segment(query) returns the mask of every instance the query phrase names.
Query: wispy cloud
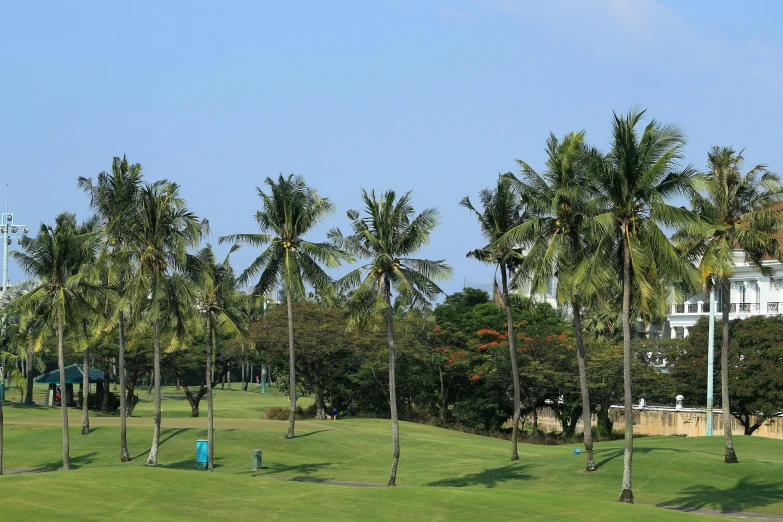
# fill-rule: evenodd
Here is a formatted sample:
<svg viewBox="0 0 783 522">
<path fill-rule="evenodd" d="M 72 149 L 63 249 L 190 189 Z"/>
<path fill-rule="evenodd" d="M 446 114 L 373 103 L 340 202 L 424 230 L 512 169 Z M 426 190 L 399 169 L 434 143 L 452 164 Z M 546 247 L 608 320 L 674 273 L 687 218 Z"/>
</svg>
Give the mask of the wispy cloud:
<svg viewBox="0 0 783 522">
<path fill-rule="evenodd" d="M 545 2 L 535 2 L 523 0 L 477 0 L 485 9 L 518 16 L 529 23 L 542 24 L 555 36 L 569 38 L 579 44 L 581 49 L 597 56 L 656 61 L 687 67 L 691 72 L 710 73 L 724 68 L 728 77 L 739 82 L 750 81 L 761 82 L 775 89 L 783 88 L 783 47 L 768 45 L 758 41 L 730 41 L 690 22 L 677 12 L 661 2 L 654 0 L 552 0 Z"/>
</svg>

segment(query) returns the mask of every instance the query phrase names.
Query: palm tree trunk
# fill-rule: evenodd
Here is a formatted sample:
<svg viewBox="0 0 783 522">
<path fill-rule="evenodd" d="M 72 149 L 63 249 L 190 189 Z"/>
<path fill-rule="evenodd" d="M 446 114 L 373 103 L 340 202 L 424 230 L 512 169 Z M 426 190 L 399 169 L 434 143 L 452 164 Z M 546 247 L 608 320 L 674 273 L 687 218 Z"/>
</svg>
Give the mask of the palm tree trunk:
<svg viewBox="0 0 783 522">
<path fill-rule="evenodd" d="M 3 473 L 3 437 L 4 417 L 2 401 L 0 399 L 0 475 L 4 474 Z"/>
<path fill-rule="evenodd" d="M 124 312 L 120 310 L 119 315 L 119 351 L 118 355 L 120 395 L 120 418 L 121 458 L 121 462 L 130 462 L 130 458 L 127 446 L 127 397 L 125 367 L 125 335 Z"/>
<path fill-rule="evenodd" d="M 60 378 L 61 400 L 61 404 L 63 427 L 63 470 L 70 470 L 69 449 L 68 414 L 67 408 L 66 385 L 65 377 L 64 354 L 64 310 L 61 304 L 58 308 L 58 323 L 57 327 L 58 331 L 58 362 Z"/>
<path fill-rule="evenodd" d="M 26 393 L 25 404 L 30 405 L 34 405 L 33 396 L 33 368 L 34 350 L 32 346 L 28 346 L 26 354 L 26 378 L 27 380 L 26 385 L 27 389 Z"/>
<path fill-rule="evenodd" d="M 154 357 L 153 361 L 154 369 L 154 431 L 152 444 L 148 458 L 146 462 L 146 466 L 157 466 L 157 458 L 160 438 L 161 420 L 161 383 L 160 350 L 159 322 L 157 317 L 153 320 L 154 330 L 154 338 L 153 349 Z"/>
<path fill-rule="evenodd" d="M 101 385 L 103 390 L 101 412 L 103 414 L 108 414 L 109 408 L 110 379 L 109 368 L 109 364 L 108 359 L 103 362 L 104 377 L 103 381 Z"/>
<path fill-rule="evenodd" d="M 514 394 L 513 402 L 514 406 L 512 434 L 512 440 L 511 461 L 519 460 L 518 449 L 518 436 L 521 407 L 520 401 L 521 389 L 518 365 L 518 356 L 516 347 L 515 332 L 508 288 L 507 273 L 505 264 L 500 263 L 503 296 L 507 325 L 509 347 Z"/>
<path fill-rule="evenodd" d="M 212 328 L 210 312 L 207 310 L 206 324 L 205 347 L 206 367 L 205 374 L 207 389 L 208 419 L 208 471 L 213 472 L 213 467 L 214 446 L 213 431 L 213 402 L 212 381 L 211 377 L 212 369 Z"/>
<path fill-rule="evenodd" d="M 634 503 L 632 488 L 633 427 L 633 419 L 631 385 L 631 342 L 630 309 L 631 282 L 630 267 L 630 247 L 627 236 L 628 226 L 626 222 L 623 232 L 623 307 L 622 315 L 623 333 L 623 348 L 624 412 L 625 427 L 624 446 L 624 463 L 622 489 L 618 501 L 628 503 Z"/>
<path fill-rule="evenodd" d="M 89 348 L 85 348 L 83 359 L 83 370 L 82 393 L 82 435 L 87 435 L 90 433 L 89 414 L 88 410 L 89 384 Z"/>
<path fill-rule="evenodd" d="M 728 362 L 729 340 L 730 284 L 729 279 L 723 279 L 722 284 L 722 332 L 721 355 L 721 389 L 722 411 L 725 439 L 725 464 L 739 463 L 733 445 L 729 392 L 729 371 Z"/>
<path fill-rule="evenodd" d="M 295 362 L 294 341 L 293 318 L 293 309 L 291 292 L 288 288 L 286 292 L 288 319 L 289 346 L 290 384 L 290 412 L 288 429 L 285 435 L 286 439 L 294 439 L 295 416 L 296 396 L 296 380 Z"/>
<path fill-rule="evenodd" d="M 586 471 L 591 472 L 595 471 L 595 466 L 593 454 L 593 446 L 590 403 L 583 338 L 582 334 L 581 307 L 578 301 L 574 300 L 572 303 L 572 308 L 574 319 L 574 329 L 580 381 L 580 387 L 582 399 L 582 412 L 584 443 L 587 456 Z"/>
<path fill-rule="evenodd" d="M 392 426 L 393 459 L 388 486 L 396 486 L 396 481 L 397 471 L 400 454 L 399 432 L 396 390 L 395 362 L 396 358 L 394 332 L 394 324 L 393 309 L 391 305 L 391 285 L 387 276 L 384 282 L 384 296 L 387 306 L 386 313 L 389 356 L 389 392 L 390 410 Z"/>
</svg>

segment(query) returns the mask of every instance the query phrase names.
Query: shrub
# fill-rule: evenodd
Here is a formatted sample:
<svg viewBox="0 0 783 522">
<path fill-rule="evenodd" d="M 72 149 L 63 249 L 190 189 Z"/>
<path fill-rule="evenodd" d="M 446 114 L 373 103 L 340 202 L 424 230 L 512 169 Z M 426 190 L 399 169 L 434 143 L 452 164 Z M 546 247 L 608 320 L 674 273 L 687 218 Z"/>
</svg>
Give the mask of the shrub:
<svg viewBox="0 0 783 522">
<path fill-rule="evenodd" d="M 274 407 L 268 409 L 265 415 L 261 417 L 270 420 L 288 420 L 290 416 L 290 407 L 284 407 L 282 408 L 278 407 Z M 300 419 L 305 418 L 305 413 L 301 406 L 297 406 L 295 410 L 295 418 Z"/>
</svg>

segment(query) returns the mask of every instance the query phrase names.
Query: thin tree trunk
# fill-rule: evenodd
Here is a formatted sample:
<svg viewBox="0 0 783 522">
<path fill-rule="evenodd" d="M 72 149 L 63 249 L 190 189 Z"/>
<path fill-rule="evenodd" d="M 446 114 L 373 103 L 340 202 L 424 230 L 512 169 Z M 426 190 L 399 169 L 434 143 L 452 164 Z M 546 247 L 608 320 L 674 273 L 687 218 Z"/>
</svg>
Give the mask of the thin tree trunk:
<svg viewBox="0 0 783 522">
<path fill-rule="evenodd" d="M 293 309 L 292 298 L 290 288 L 286 288 L 288 322 L 289 346 L 289 361 L 290 369 L 289 373 L 290 381 L 290 412 L 288 429 L 285 435 L 286 439 L 294 439 L 295 417 L 296 395 L 296 382 L 295 361 L 294 340 L 293 317 Z"/>
<path fill-rule="evenodd" d="M 88 404 L 89 392 L 90 387 L 89 382 L 89 348 L 85 348 L 83 359 L 83 371 L 82 394 L 82 435 L 88 435 L 90 431 Z"/>
<path fill-rule="evenodd" d="M 586 471 L 591 472 L 595 471 L 595 466 L 593 452 L 593 442 L 592 435 L 591 414 L 584 348 L 582 333 L 581 308 L 579 301 L 575 299 L 572 303 L 573 314 L 574 318 L 574 328 L 576 349 L 577 353 L 582 401 L 582 411 L 583 431 L 585 448 L 587 456 Z"/>
<path fill-rule="evenodd" d="M 214 446 L 213 429 L 213 399 L 211 373 L 212 373 L 212 323 L 209 310 L 207 311 L 206 324 L 205 347 L 206 369 L 205 374 L 207 389 L 208 417 L 208 471 L 213 472 L 213 467 Z"/>
<path fill-rule="evenodd" d="M 148 458 L 146 462 L 146 466 L 157 466 L 157 458 L 160 438 L 161 420 L 161 379 L 160 356 L 159 322 L 156 317 L 153 322 L 154 328 L 154 341 L 153 345 L 154 359 L 153 358 L 154 372 L 154 431 L 152 444 Z"/>
<path fill-rule="evenodd" d="M 725 463 L 729 464 L 738 463 L 733 444 L 729 394 L 729 369 L 728 364 L 729 338 L 730 284 L 729 280 L 724 278 L 722 282 L 722 333 L 721 356 L 721 387 L 722 411 L 725 439 Z"/>
<path fill-rule="evenodd" d="M 504 305 L 507 324 L 508 338 L 514 393 L 513 403 L 514 411 L 513 418 L 511 460 L 514 461 L 519 460 L 518 449 L 518 435 L 521 406 L 520 401 L 521 389 L 518 365 L 518 357 L 515 340 L 515 332 L 508 288 L 507 273 L 505 264 L 500 263 L 500 268 L 501 274 Z"/>
<path fill-rule="evenodd" d="M 150 394 L 152 393 L 154 389 L 155 380 L 154 373 L 154 369 L 150 371 L 149 381 L 149 385 L 147 393 Z"/>
<path fill-rule="evenodd" d="M 226 374 L 226 379 L 227 387 L 230 391 L 231 387 L 231 370 L 230 367 Z"/>
<path fill-rule="evenodd" d="M 246 370 L 246 366 L 244 362 L 243 361 L 241 364 L 241 384 L 240 388 L 243 392 L 245 389 Z"/>
<path fill-rule="evenodd" d="M 316 414 L 315 419 L 322 420 L 326 419 L 324 395 L 320 379 L 320 372 L 318 371 L 317 364 L 313 364 L 313 386 L 315 398 Z"/>
<path fill-rule="evenodd" d="M 67 406 L 66 389 L 64 357 L 64 311 L 61 304 L 58 308 L 58 362 L 60 378 L 61 400 L 61 404 L 63 427 L 63 470 L 70 470 L 69 447 L 68 416 Z"/>
<path fill-rule="evenodd" d="M 384 281 L 384 297 L 387 305 L 386 312 L 389 355 L 389 395 L 392 430 L 393 457 L 388 486 L 396 486 L 396 481 L 397 471 L 400 454 L 399 429 L 396 393 L 396 385 L 395 366 L 396 356 L 395 349 L 393 309 L 391 305 L 391 286 L 387 275 Z"/>
<path fill-rule="evenodd" d="M 122 310 L 119 313 L 119 352 L 118 356 L 120 391 L 120 418 L 121 458 L 121 462 L 130 462 L 130 458 L 127 446 L 127 394 L 126 385 L 125 362 L 124 314 Z"/>
<path fill-rule="evenodd" d="M 108 414 L 109 410 L 109 403 L 110 383 L 109 364 L 108 360 L 105 360 L 103 365 L 104 373 L 104 378 L 102 383 L 103 391 L 101 413 L 104 414 Z"/>
<path fill-rule="evenodd" d="M 26 385 L 27 389 L 26 393 L 25 404 L 30 405 L 34 405 L 33 394 L 33 366 L 34 350 L 32 346 L 28 346 L 26 354 Z"/>
<path fill-rule="evenodd" d="M 630 271 L 630 248 L 627 235 L 629 224 L 625 223 L 623 231 L 623 308 L 622 314 L 624 359 L 623 364 L 624 390 L 624 412 L 625 424 L 624 447 L 624 464 L 622 488 L 618 501 L 632 504 L 634 500 L 632 489 L 633 427 L 633 419 L 631 385 L 631 343 L 630 312 L 631 278 Z"/>
<path fill-rule="evenodd" d="M 4 416 L 2 400 L 0 400 L 0 475 L 4 474 L 3 473 L 3 438 Z"/>
</svg>

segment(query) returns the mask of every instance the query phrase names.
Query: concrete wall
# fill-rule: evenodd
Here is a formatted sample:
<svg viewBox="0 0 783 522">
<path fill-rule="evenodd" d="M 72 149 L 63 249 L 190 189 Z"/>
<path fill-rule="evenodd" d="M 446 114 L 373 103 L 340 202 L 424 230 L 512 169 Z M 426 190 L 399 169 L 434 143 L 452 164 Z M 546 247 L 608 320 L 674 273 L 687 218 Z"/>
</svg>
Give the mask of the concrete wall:
<svg viewBox="0 0 783 522">
<path fill-rule="evenodd" d="M 706 436 L 706 411 L 697 409 L 651 408 L 637 409 L 633 410 L 634 426 L 634 434 L 641 435 L 662 436 L 673 435 Z M 767 421 L 752 434 L 758 436 L 783 440 L 783 414 Z M 553 411 L 547 407 L 539 410 L 538 415 L 539 428 L 545 431 L 561 431 L 561 426 Z M 624 408 L 614 406 L 609 410 L 610 417 L 614 422 L 614 429 L 622 432 L 624 423 L 623 414 Z M 723 428 L 720 410 L 713 410 L 713 436 L 723 436 Z M 744 427 L 732 416 L 732 430 L 734 434 L 741 436 L 744 432 Z M 577 431 L 583 431 L 581 419 L 577 425 Z M 592 415 L 592 424 L 596 425 L 597 421 L 596 416 Z M 532 422 L 530 415 L 525 421 Z"/>
</svg>

